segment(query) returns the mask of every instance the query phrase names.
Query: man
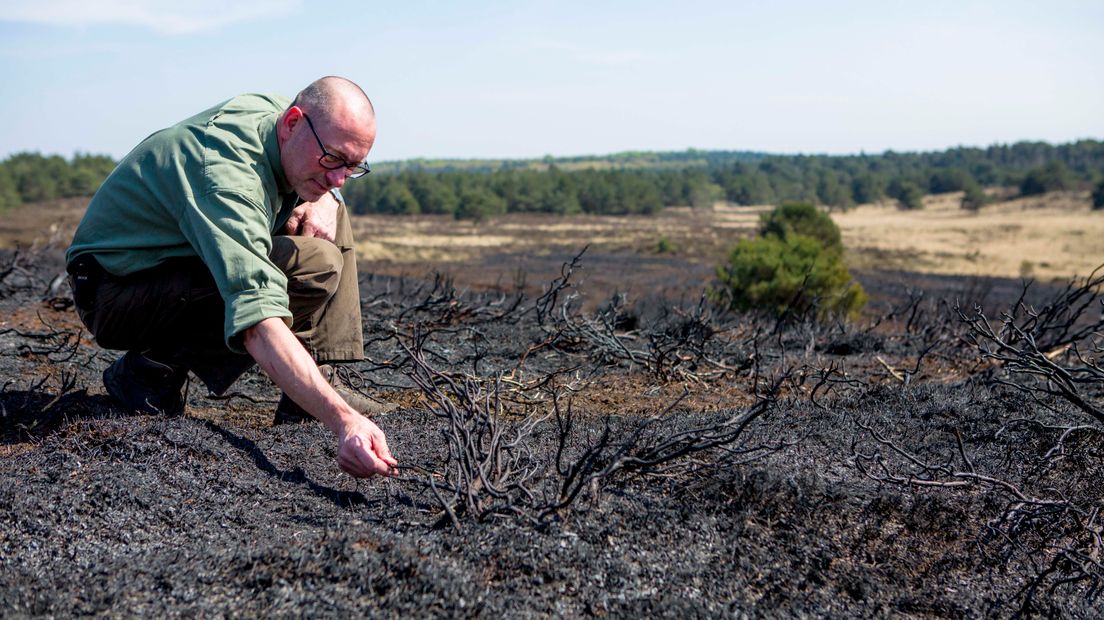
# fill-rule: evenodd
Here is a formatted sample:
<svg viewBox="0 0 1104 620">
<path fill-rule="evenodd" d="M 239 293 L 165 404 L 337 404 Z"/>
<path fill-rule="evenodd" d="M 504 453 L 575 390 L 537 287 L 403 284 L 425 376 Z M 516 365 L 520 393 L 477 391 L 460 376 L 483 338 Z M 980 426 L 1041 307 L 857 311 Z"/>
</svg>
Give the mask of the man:
<svg viewBox="0 0 1104 620">
<path fill-rule="evenodd" d="M 333 76 L 315 81 L 291 100 L 267 95 L 241 95 L 148 137 L 124 158 L 94 196 L 66 255 L 77 311 L 101 347 L 128 351 L 103 373 L 107 392 L 132 411 L 177 414 L 183 410 L 182 390 L 189 370 L 219 395 L 256 362 L 283 391 L 276 421 L 307 412 L 325 424 L 338 438 L 338 465 L 357 478 L 390 473 L 395 464 L 382 431 L 365 415 L 387 409 L 344 386 L 332 363 L 363 358 L 359 297 L 351 232 L 344 207 L 335 194 L 347 179 L 369 172 L 365 159 L 375 139 L 375 114 L 370 100 L 354 82 Z"/>
</svg>

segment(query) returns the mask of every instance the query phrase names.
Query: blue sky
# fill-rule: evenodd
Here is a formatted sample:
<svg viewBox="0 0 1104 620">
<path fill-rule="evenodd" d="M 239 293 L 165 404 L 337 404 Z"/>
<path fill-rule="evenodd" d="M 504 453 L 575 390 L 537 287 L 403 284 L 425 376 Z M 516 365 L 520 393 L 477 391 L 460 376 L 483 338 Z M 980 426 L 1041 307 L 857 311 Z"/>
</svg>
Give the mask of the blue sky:
<svg viewBox="0 0 1104 620">
<path fill-rule="evenodd" d="M 147 134 L 241 92 L 273 92 L 291 95 L 314 78 L 335 73 L 358 81 L 377 104 L 379 133 L 370 161 L 424 157 L 528 157 L 600 154 L 626 150 L 730 149 L 790 153 L 843 153 L 926 150 L 1031 140 L 1055 142 L 1104 137 L 1104 1 L 906 2 L 724 1 L 524 1 L 309 3 L 294 0 L 150 1 L 0 0 L 1 158 L 24 149 L 68 156 L 76 151 L 122 155 Z"/>
</svg>

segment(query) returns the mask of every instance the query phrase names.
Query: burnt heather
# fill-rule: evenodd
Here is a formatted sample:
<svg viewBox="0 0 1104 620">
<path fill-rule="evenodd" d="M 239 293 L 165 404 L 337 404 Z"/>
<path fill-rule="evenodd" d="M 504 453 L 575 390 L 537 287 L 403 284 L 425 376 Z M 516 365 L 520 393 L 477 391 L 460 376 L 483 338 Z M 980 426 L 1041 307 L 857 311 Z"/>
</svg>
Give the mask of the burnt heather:
<svg viewBox="0 0 1104 620">
<path fill-rule="evenodd" d="M 962 617 L 1032 615 L 1094 617 L 1101 606 L 1104 425 L 1091 413 L 1102 381 L 1091 369 L 1100 307 L 1094 286 L 1022 290 L 1016 283 L 871 273 L 862 278 L 877 303 L 853 326 L 731 314 L 702 302 L 579 298 L 575 282 L 587 256 L 528 279 L 547 282 L 539 296 L 509 289 L 460 293 L 449 277 L 362 278 L 367 360 L 349 371 L 351 380 L 402 405 L 379 421 L 401 466 L 397 478 L 356 481 L 334 464 L 335 440 L 317 423 L 271 426 L 277 390 L 255 370 L 218 400 L 193 382 L 182 418 L 133 415 L 114 406 L 103 393 L 99 376 L 116 355 L 90 343 L 71 306 L 58 252 L 0 253 L 0 608 L 7 617 L 86 615 L 539 616 Z M 1075 379 L 1062 391 L 1062 372 Z"/>
</svg>

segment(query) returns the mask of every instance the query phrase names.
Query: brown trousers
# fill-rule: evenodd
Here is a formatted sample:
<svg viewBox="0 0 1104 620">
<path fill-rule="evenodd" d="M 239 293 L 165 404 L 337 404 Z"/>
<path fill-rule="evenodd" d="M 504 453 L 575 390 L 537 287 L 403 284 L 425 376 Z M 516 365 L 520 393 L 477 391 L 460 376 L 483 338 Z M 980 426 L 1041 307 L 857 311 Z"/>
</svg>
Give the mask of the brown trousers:
<svg viewBox="0 0 1104 620">
<path fill-rule="evenodd" d="M 255 363 L 251 356 L 230 351 L 223 338 L 224 304 L 211 274 L 199 258 L 172 259 L 156 267 L 119 278 L 101 271 L 90 278 L 71 278 L 79 316 L 102 348 L 139 351 L 159 361 L 189 369 L 215 394 L 223 394 L 237 378 Z M 363 360 L 360 301 L 351 227 L 343 205 L 339 210 L 335 242 L 300 236 L 274 236 L 270 258 L 286 275 L 293 331 L 318 363 Z"/>
</svg>

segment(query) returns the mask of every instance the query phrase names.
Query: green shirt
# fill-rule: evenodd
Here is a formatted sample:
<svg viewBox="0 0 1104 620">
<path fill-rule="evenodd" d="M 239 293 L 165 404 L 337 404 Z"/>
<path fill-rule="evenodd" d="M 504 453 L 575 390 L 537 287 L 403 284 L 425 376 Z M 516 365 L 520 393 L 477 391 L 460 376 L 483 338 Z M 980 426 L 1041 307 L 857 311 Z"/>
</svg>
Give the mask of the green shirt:
<svg viewBox="0 0 1104 620">
<path fill-rule="evenodd" d="M 121 161 L 92 199 L 67 253 L 67 260 L 91 252 L 106 271 L 119 277 L 156 266 L 169 258 L 198 256 L 209 268 L 225 303 L 224 336 L 230 349 L 243 353 L 239 333 L 264 319 L 277 316 L 290 323 L 286 276 L 269 260 L 273 233 L 283 227 L 299 199 L 283 174 L 275 123 L 291 101 L 282 97 L 252 94 L 239 96 L 147 137 Z"/>
</svg>

